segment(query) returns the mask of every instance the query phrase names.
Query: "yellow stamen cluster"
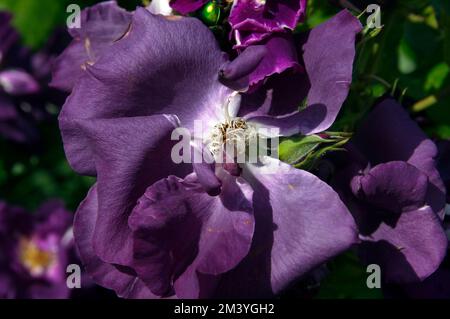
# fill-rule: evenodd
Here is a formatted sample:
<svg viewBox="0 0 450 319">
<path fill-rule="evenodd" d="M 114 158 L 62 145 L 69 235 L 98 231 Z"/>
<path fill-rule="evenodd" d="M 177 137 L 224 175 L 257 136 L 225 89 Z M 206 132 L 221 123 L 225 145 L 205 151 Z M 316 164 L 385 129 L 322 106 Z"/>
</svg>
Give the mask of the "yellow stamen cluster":
<svg viewBox="0 0 450 319">
<path fill-rule="evenodd" d="M 26 238 L 22 238 L 19 245 L 19 257 L 20 261 L 25 268 L 33 275 L 38 276 L 43 274 L 55 261 L 56 257 L 54 253 L 40 249 L 32 240 Z"/>
</svg>

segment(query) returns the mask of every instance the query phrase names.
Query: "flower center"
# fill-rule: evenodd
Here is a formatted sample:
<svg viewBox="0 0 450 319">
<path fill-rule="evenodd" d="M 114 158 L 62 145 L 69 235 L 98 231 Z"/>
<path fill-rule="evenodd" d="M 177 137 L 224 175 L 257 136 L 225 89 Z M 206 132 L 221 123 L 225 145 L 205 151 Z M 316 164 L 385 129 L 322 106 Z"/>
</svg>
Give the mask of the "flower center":
<svg viewBox="0 0 450 319">
<path fill-rule="evenodd" d="M 40 276 L 44 274 L 56 261 L 56 255 L 54 252 L 43 249 L 34 241 L 30 239 L 26 238 L 21 238 L 19 246 L 19 258 L 22 265 L 29 271 L 31 275 L 36 276 Z"/>
<path fill-rule="evenodd" d="M 252 143 L 257 140 L 257 131 L 255 127 L 241 118 L 235 116 L 237 113 L 236 98 L 239 93 L 235 92 L 230 95 L 224 105 L 223 104 L 224 121 L 214 125 L 209 135 L 209 142 L 208 147 L 214 158 L 217 163 L 240 164 L 244 164 L 246 160 L 246 156 L 250 147 L 256 143 Z M 230 114 L 230 109 L 232 109 L 232 114 Z"/>
<path fill-rule="evenodd" d="M 246 150 L 250 142 L 256 135 L 256 131 L 244 120 L 240 118 L 235 118 L 215 125 L 211 132 L 209 148 L 214 157 L 220 156 L 224 151 L 228 154 L 233 154 L 233 158 L 238 155 L 245 153 Z"/>
</svg>

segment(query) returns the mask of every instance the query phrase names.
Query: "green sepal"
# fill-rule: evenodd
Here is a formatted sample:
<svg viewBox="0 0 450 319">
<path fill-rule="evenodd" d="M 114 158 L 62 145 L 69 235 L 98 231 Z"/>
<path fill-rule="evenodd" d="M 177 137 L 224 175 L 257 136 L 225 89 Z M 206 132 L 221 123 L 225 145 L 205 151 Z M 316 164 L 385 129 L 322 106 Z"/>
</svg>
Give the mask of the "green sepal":
<svg viewBox="0 0 450 319">
<path fill-rule="evenodd" d="M 280 160 L 294 166 L 299 169 L 310 170 L 314 169 L 319 160 L 329 152 L 338 151 L 342 151 L 344 146 L 350 139 L 352 135 L 351 133 L 341 132 L 326 132 L 319 135 L 297 136 L 284 139 L 280 141 L 279 150 L 279 156 Z"/>
</svg>

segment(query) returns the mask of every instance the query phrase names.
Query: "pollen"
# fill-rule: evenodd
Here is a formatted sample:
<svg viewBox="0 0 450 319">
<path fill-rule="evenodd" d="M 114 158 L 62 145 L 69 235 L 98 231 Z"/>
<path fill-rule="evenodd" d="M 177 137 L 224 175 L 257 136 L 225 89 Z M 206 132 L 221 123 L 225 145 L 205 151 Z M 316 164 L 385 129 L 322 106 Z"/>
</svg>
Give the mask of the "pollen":
<svg viewBox="0 0 450 319">
<path fill-rule="evenodd" d="M 248 125 L 246 121 L 240 118 L 235 118 L 237 119 L 228 120 L 223 123 L 215 125 L 210 135 L 210 141 L 209 148 L 215 157 L 220 154 L 224 149 L 224 145 L 230 145 L 239 153 L 244 152 L 249 142 L 254 135 L 254 129 Z"/>
<path fill-rule="evenodd" d="M 54 263 L 56 258 L 55 253 L 41 249 L 34 241 L 26 238 L 21 238 L 19 246 L 19 259 L 23 266 L 34 276 L 39 276 L 45 273 L 50 266 Z"/>
</svg>

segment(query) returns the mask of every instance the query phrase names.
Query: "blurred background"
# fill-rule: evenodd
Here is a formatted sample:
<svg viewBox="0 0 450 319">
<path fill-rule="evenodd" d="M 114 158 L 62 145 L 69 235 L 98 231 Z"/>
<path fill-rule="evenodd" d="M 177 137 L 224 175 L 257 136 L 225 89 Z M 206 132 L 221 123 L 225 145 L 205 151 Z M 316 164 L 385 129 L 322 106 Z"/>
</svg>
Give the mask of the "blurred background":
<svg viewBox="0 0 450 319">
<path fill-rule="evenodd" d="M 378 3 L 381 7 L 381 30 L 366 30 L 358 44 L 358 54 L 355 64 L 355 76 L 350 95 L 335 126 L 335 130 L 352 132 L 360 119 L 379 97 L 389 94 L 401 100 L 412 116 L 433 139 L 450 139 L 450 0 L 390 0 L 382 1 L 310 0 L 306 23 L 298 27 L 299 31 L 313 27 L 326 20 L 345 7 L 360 15 L 362 20 L 370 15 L 363 12 L 369 3 Z M 66 7 L 72 3 L 85 7 L 101 1 L 83 0 L 0 0 L 0 11 L 9 11 L 12 16 L 12 23 L 20 35 L 20 47 L 11 62 L 0 59 L 0 72 L 7 62 L 24 69 L 38 79 L 41 90 L 39 94 L 23 98 L 14 97 L 13 102 L 17 107 L 18 123 L 1 124 L 2 119 L 0 114 L 0 200 L 26 209 L 32 213 L 43 203 L 51 199 L 61 199 L 69 211 L 74 212 L 95 180 L 74 174 L 65 158 L 57 122 L 57 115 L 66 97 L 64 93 L 55 91 L 46 87 L 50 79 L 48 66 L 71 40 L 65 30 Z M 384 294 L 378 289 L 371 290 L 366 287 L 366 271 L 351 252 L 341 256 L 316 275 L 325 278 L 319 286 L 316 278 L 308 279 L 289 290 L 283 297 L 338 298 L 382 298 Z M 124 0 L 118 3 L 131 11 L 138 5 L 143 5 L 142 1 Z M 15 130 L 22 128 L 27 132 L 23 135 L 17 135 Z M 20 60 L 24 51 L 27 58 Z"/>
</svg>

